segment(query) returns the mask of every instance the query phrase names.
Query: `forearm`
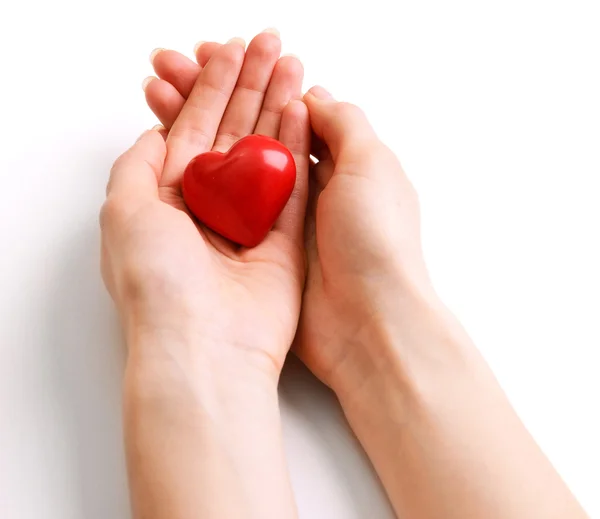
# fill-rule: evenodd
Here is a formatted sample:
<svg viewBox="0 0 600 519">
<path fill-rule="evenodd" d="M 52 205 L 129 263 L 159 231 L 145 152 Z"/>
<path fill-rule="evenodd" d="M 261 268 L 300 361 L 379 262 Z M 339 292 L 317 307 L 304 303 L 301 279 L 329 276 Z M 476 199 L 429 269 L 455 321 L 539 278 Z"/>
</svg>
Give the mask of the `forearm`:
<svg viewBox="0 0 600 519">
<path fill-rule="evenodd" d="M 228 359 L 226 347 L 213 356 L 211 347 L 205 349 L 193 339 L 167 334 L 147 334 L 143 336 L 131 334 L 128 341 L 130 350 L 125 383 L 124 408 L 125 438 L 132 504 L 135 518 L 152 519 L 271 518 L 284 519 L 297 517 L 283 453 L 276 383 L 264 372 L 248 363 L 240 364 L 239 352 Z"/>
<path fill-rule="evenodd" d="M 399 517 L 429 518 L 492 519 L 576 519 L 587 517 L 568 489 L 520 421 L 484 360 L 451 315 L 438 303 L 430 304 L 423 300 L 411 306 L 402 308 L 402 315 L 387 316 L 363 334 L 371 340 L 368 356 L 360 364 L 366 370 L 361 373 L 355 365 L 354 377 L 362 381 L 358 389 L 340 391 L 340 399 L 351 426 L 373 462 Z"/>
</svg>

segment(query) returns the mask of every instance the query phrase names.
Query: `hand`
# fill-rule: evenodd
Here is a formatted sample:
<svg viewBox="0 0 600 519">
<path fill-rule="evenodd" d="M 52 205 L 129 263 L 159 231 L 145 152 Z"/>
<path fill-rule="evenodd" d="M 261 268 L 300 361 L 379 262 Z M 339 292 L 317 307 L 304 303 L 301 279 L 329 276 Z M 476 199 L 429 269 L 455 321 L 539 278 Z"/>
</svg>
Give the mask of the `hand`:
<svg viewBox="0 0 600 519">
<path fill-rule="evenodd" d="M 278 61 L 280 46 L 278 35 L 263 33 L 252 41 L 246 54 L 239 40 L 213 47 L 211 58 L 195 69 L 191 81 L 182 86 L 186 73 L 176 73 L 172 82 L 185 89 L 186 100 L 172 86 L 157 79 L 145 83 L 148 97 L 157 88 L 177 103 L 177 112 L 170 120 L 162 119 L 171 130 L 148 131 L 114 164 L 101 216 L 103 277 L 122 317 L 129 350 L 124 387 L 124 433 L 133 516 L 158 519 L 189 516 L 191 509 L 205 517 L 296 518 L 296 510 L 284 456 L 277 393 L 277 378 L 296 330 L 305 275 L 303 228 L 308 185 L 309 124 L 306 107 L 299 99 L 303 72 L 301 64 L 294 58 Z M 250 250 L 239 248 L 197 223 L 186 210 L 179 183 L 186 164 L 197 154 L 210 150 L 225 151 L 238 139 L 254 131 L 278 138 L 293 152 L 297 167 L 297 182 L 292 197 L 271 232 L 260 245 Z"/>
<path fill-rule="evenodd" d="M 360 383 L 362 367 L 370 364 L 368 338 L 373 320 L 383 320 L 385 309 L 380 302 L 384 300 L 392 308 L 401 303 L 401 298 L 434 297 L 421 251 L 418 198 L 394 154 L 378 139 L 363 113 L 355 106 L 334 101 L 324 89 L 315 87 L 303 98 L 309 109 L 314 134 L 313 153 L 319 160 L 311 175 L 311 188 L 306 225 L 306 246 L 309 267 L 300 326 L 294 350 L 313 372 L 324 382 L 338 391 L 347 391 Z M 167 124 L 176 118 L 189 90 L 180 84 L 177 95 L 167 93 L 184 77 L 185 85 L 193 84 L 199 66 L 177 53 L 169 51 L 157 54 L 153 61 L 156 72 L 164 80 L 151 82 L 146 90 L 148 103 L 160 120 Z M 197 49 L 198 63 L 205 63 L 217 47 L 218 43 L 205 43 Z"/>
<path fill-rule="evenodd" d="M 586 517 L 581 508 L 521 424 L 484 361 L 460 325 L 436 296 L 428 275 L 421 249 L 418 198 L 394 154 L 379 140 L 360 109 L 352 105 L 337 102 L 319 86 L 304 95 L 314 135 L 311 153 L 320 160 L 312 172 L 305 235 L 309 268 L 295 350 L 309 368 L 336 392 L 350 425 L 373 464 L 398 516 L 440 517 L 449 514 L 456 517 L 485 517 L 493 510 L 498 517 Z M 170 117 L 177 117 L 177 106 L 173 102 Z M 148 98 L 151 105 L 161 99 Z"/>
<path fill-rule="evenodd" d="M 306 225 L 306 244 L 309 267 L 300 325 L 296 342 L 296 352 L 313 372 L 340 395 L 358 389 L 364 382 L 364 377 L 380 376 L 386 365 L 377 365 L 378 354 L 373 347 L 381 338 L 373 336 L 379 332 L 377 325 L 401 325 L 397 318 L 398 308 L 402 307 L 408 320 L 415 302 L 421 300 L 436 301 L 422 254 L 418 197 L 395 155 L 378 138 L 362 111 L 354 105 L 337 102 L 322 87 L 313 87 L 303 98 L 308 107 L 315 139 L 312 152 L 319 160 L 312 174 Z"/>
<path fill-rule="evenodd" d="M 199 346 L 190 356 L 205 355 L 213 359 L 244 357 L 243 362 L 257 365 L 276 381 L 297 326 L 305 274 L 303 230 L 306 199 L 309 144 L 309 123 L 305 104 L 292 100 L 300 97 L 303 72 L 300 62 L 292 57 L 279 61 L 280 39 L 272 33 L 261 33 L 251 43 L 244 59 L 244 46 L 237 40 L 218 47 L 202 68 L 194 64 L 194 76 L 178 73 L 171 79 L 181 93 L 168 83 L 155 79 L 145 86 L 148 95 L 160 88 L 167 99 L 179 99 L 179 112 L 171 120 L 163 120 L 170 128 L 166 142 L 158 131 L 146 132 L 133 147 L 117 160 L 113 168 L 102 213 L 102 269 L 105 282 L 118 307 L 127 331 L 136 330 L 156 331 L 176 337 L 185 332 L 193 334 Z M 297 165 L 297 184 L 288 205 L 263 243 L 252 249 L 239 249 L 193 220 L 187 211 L 181 195 L 180 182 L 184 168 L 195 155 L 210 150 L 225 151 L 238 139 L 255 131 L 277 138 L 292 151 Z"/>
</svg>

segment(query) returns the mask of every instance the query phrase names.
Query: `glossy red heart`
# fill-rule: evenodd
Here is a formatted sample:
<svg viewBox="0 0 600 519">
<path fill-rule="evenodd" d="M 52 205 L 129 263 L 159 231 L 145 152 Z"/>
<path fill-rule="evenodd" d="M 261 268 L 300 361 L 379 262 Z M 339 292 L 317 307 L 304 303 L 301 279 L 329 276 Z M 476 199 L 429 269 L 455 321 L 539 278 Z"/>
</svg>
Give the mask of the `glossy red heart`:
<svg viewBox="0 0 600 519">
<path fill-rule="evenodd" d="M 264 239 L 285 206 L 293 190 L 296 177 L 296 168 L 292 154 L 285 146 L 275 139 L 259 135 L 251 135 L 238 140 L 227 153 L 211 152 L 200 154 L 190 161 L 183 175 L 182 188 L 185 203 L 198 220 L 211 229 L 234 242 L 249 247 L 254 247 Z"/>
</svg>

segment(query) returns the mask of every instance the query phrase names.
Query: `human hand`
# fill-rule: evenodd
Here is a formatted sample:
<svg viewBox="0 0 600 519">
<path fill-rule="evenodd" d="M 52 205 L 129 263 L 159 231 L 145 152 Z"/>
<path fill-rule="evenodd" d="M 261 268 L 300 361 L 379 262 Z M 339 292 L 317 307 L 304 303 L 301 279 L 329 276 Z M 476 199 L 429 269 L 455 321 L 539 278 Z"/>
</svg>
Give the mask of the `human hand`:
<svg viewBox="0 0 600 519">
<path fill-rule="evenodd" d="M 418 198 L 394 154 L 378 139 L 360 109 L 334 100 L 318 86 L 304 96 L 317 140 L 312 153 L 320 159 L 311 178 L 306 237 L 309 267 L 296 348 L 303 361 L 336 392 L 349 424 L 367 454 L 385 488 L 398 517 L 506 517 L 583 518 L 587 516 L 517 416 L 489 367 L 458 321 L 436 295 L 429 278 L 421 248 Z"/>
<path fill-rule="evenodd" d="M 336 102 L 321 88 L 315 87 L 303 98 L 309 109 L 314 134 L 313 153 L 319 160 L 311 176 L 311 190 L 306 225 L 306 247 L 309 267 L 300 326 L 294 350 L 319 378 L 337 391 L 349 391 L 360 382 L 362 367 L 370 364 L 368 346 L 373 320 L 384 321 L 385 309 L 394 310 L 404 300 L 424 297 L 434 299 L 421 250 L 418 199 L 394 154 L 379 140 L 362 112 L 354 106 Z M 160 120 L 167 124 L 176 117 L 188 91 L 180 85 L 177 96 L 169 94 L 174 88 L 172 84 L 184 77 L 187 84 L 192 84 L 199 66 L 176 53 L 168 51 L 155 55 L 153 64 L 162 81 L 153 80 L 145 91 L 148 103 Z M 198 63 L 204 63 L 219 45 L 215 43 L 205 43 L 197 49 Z"/>
<path fill-rule="evenodd" d="M 309 268 L 295 350 L 311 370 L 337 393 L 350 425 L 376 469 L 398 516 L 439 516 L 452 509 L 457 517 L 489 515 L 489 511 L 524 517 L 541 512 L 546 517 L 586 517 L 521 424 L 487 366 L 456 319 L 446 309 L 433 290 L 421 251 L 418 198 L 394 154 L 380 141 L 358 107 L 334 101 L 322 88 L 314 87 L 304 96 L 314 134 L 311 153 L 320 160 L 311 173 L 305 236 Z M 176 118 L 178 104 L 147 93 L 148 102 L 163 121 Z M 552 487 L 551 499 L 539 499 L 547 487 Z M 203 45 L 197 54 L 202 64 Z M 169 59 L 161 63 L 169 70 Z"/>
<path fill-rule="evenodd" d="M 393 152 L 380 141 L 363 112 L 356 106 L 335 101 L 327 91 L 320 87 L 313 87 L 303 98 L 308 107 L 314 136 L 313 153 L 319 160 L 311 175 L 311 185 L 306 222 L 306 246 L 309 267 L 295 351 L 313 372 L 340 395 L 360 389 L 366 378 L 379 376 L 386 368 L 384 358 L 389 358 L 374 347 L 381 342 L 384 328 L 401 327 L 410 328 L 415 303 L 425 301 L 434 306 L 437 302 L 430 282 L 421 247 L 419 206 L 417 194 Z M 399 320 L 399 308 L 405 320 Z"/>
<path fill-rule="evenodd" d="M 185 73 L 177 74 L 172 83 L 183 89 L 188 100 L 181 103 L 176 117 L 164 122 L 170 128 L 166 142 L 158 131 L 146 132 L 135 145 L 117 160 L 113 168 L 101 216 L 102 232 L 102 269 L 105 282 L 117 305 L 129 337 L 148 332 L 171 337 L 170 349 L 182 335 L 191 335 L 198 346 L 191 351 L 183 347 L 186 361 L 228 362 L 233 358 L 267 372 L 269 379 L 275 382 L 296 330 L 305 275 L 305 260 L 303 250 L 303 224 L 308 185 L 309 122 L 305 104 L 290 100 L 301 97 L 302 67 L 298 59 L 286 59 L 285 74 L 277 76 L 280 41 L 275 34 L 261 33 L 250 43 L 245 58 L 243 45 L 237 40 L 214 48 L 211 56 L 184 87 Z M 180 182 L 184 168 L 195 155 L 210 150 L 225 151 L 238 139 L 254 131 L 277 138 L 292 151 L 297 167 L 297 183 L 290 201 L 264 242 L 252 249 L 238 248 L 193 220 L 186 208 L 181 195 Z M 167 89 L 171 99 L 181 96 L 170 84 L 156 79 L 145 86 L 148 96 L 155 89 Z"/>
</svg>

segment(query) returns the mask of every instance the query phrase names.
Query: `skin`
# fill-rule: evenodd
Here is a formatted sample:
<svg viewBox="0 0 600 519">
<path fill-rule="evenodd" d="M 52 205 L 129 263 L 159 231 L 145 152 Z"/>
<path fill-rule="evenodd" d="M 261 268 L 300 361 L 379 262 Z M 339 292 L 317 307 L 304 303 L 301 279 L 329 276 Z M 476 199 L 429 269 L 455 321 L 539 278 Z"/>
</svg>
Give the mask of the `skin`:
<svg viewBox="0 0 600 519">
<path fill-rule="evenodd" d="M 243 42 L 235 40 L 216 49 L 207 65 L 201 69 L 166 139 L 161 131 L 148 131 L 113 166 L 101 215 L 103 277 L 121 315 L 129 352 L 125 378 L 124 411 L 125 439 L 134 516 L 146 518 L 228 517 L 285 518 L 297 515 L 283 454 L 276 388 L 279 372 L 296 331 L 305 276 L 303 231 L 308 182 L 309 122 L 306 106 L 299 100 L 303 69 L 296 59 L 278 60 L 281 42 L 277 36 L 265 32 L 253 40 L 245 54 Z M 210 150 L 227 150 L 237 137 L 259 130 L 282 141 L 293 153 L 297 166 L 297 185 L 289 202 L 267 239 L 253 250 L 239 249 L 195 222 L 185 208 L 179 185 L 184 166 L 196 154 Z"/>
<path fill-rule="evenodd" d="M 297 224 L 294 229 L 308 264 L 301 310 L 295 305 L 304 281 L 302 261 L 280 264 L 282 256 L 269 265 L 268 274 L 258 267 L 237 272 L 231 285 L 229 270 L 210 270 L 199 256 L 190 255 L 193 238 L 172 241 L 175 229 L 157 233 L 167 216 L 160 213 L 152 221 L 143 212 L 137 224 L 115 220 L 114 238 L 106 231 L 105 246 L 114 262 L 106 281 L 123 315 L 130 351 L 126 381 L 136 389 L 126 391 L 126 443 L 140 457 L 128 456 L 133 500 L 141 518 L 191 517 L 190 508 L 208 511 L 200 517 L 291 517 L 295 513 L 289 491 L 281 452 L 275 388 L 280 363 L 292 341 L 295 322 L 299 320 L 294 349 L 310 369 L 336 393 L 350 424 L 372 462 L 399 517 L 424 518 L 584 518 L 584 512 L 521 423 L 486 364 L 459 323 L 440 300 L 430 282 L 421 249 L 418 198 L 395 156 L 377 137 L 360 108 L 336 101 L 323 89 L 315 86 L 303 97 L 313 132 L 312 153 L 320 159 L 306 183 L 306 165 L 296 207 L 284 219 Z M 146 83 L 147 102 L 172 135 L 184 135 L 180 122 L 204 72 L 223 50 L 218 44 L 208 43 L 197 48 L 198 65 L 171 50 L 153 54 L 153 63 L 159 78 Z M 131 149 L 137 160 L 118 162 L 112 176 L 131 183 L 152 157 L 164 157 L 164 145 L 153 131 Z M 285 109 L 279 137 L 283 136 L 289 106 L 298 112 L 293 128 L 304 128 L 306 113 L 294 102 Z M 156 438 L 167 429 L 176 447 L 176 457 Z M 234 432 L 254 421 L 258 421 L 254 436 Z M 261 320 L 255 308 L 266 308 L 280 319 Z M 284 57 L 275 66 L 270 85 L 280 85 L 277 74 Z M 251 287 L 253 298 L 244 299 L 237 286 Z M 194 241 L 206 243 L 206 230 L 199 228 Z M 295 319 L 282 317 L 285 300 Z M 237 257 L 254 258 L 253 251 L 235 251 Z M 122 228 L 139 229 L 137 242 Z M 271 358 L 271 362 L 248 362 L 247 357 Z M 251 456 L 258 444 L 263 450 L 260 459 Z M 140 197 L 140 187 L 132 186 L 131 197 Z M 227 258 L 233 252 L 214 248 Z M 190 217 L 176 204 L 182 219 Z M 219 468 L 229 459 L 231 470 Z M 303 200 L 309 196 L 305 218 Z M 306 143 L 298 153 L 308 154 Z M 223 438 L 219 443 L 208 432 Z"/>
</svg>

